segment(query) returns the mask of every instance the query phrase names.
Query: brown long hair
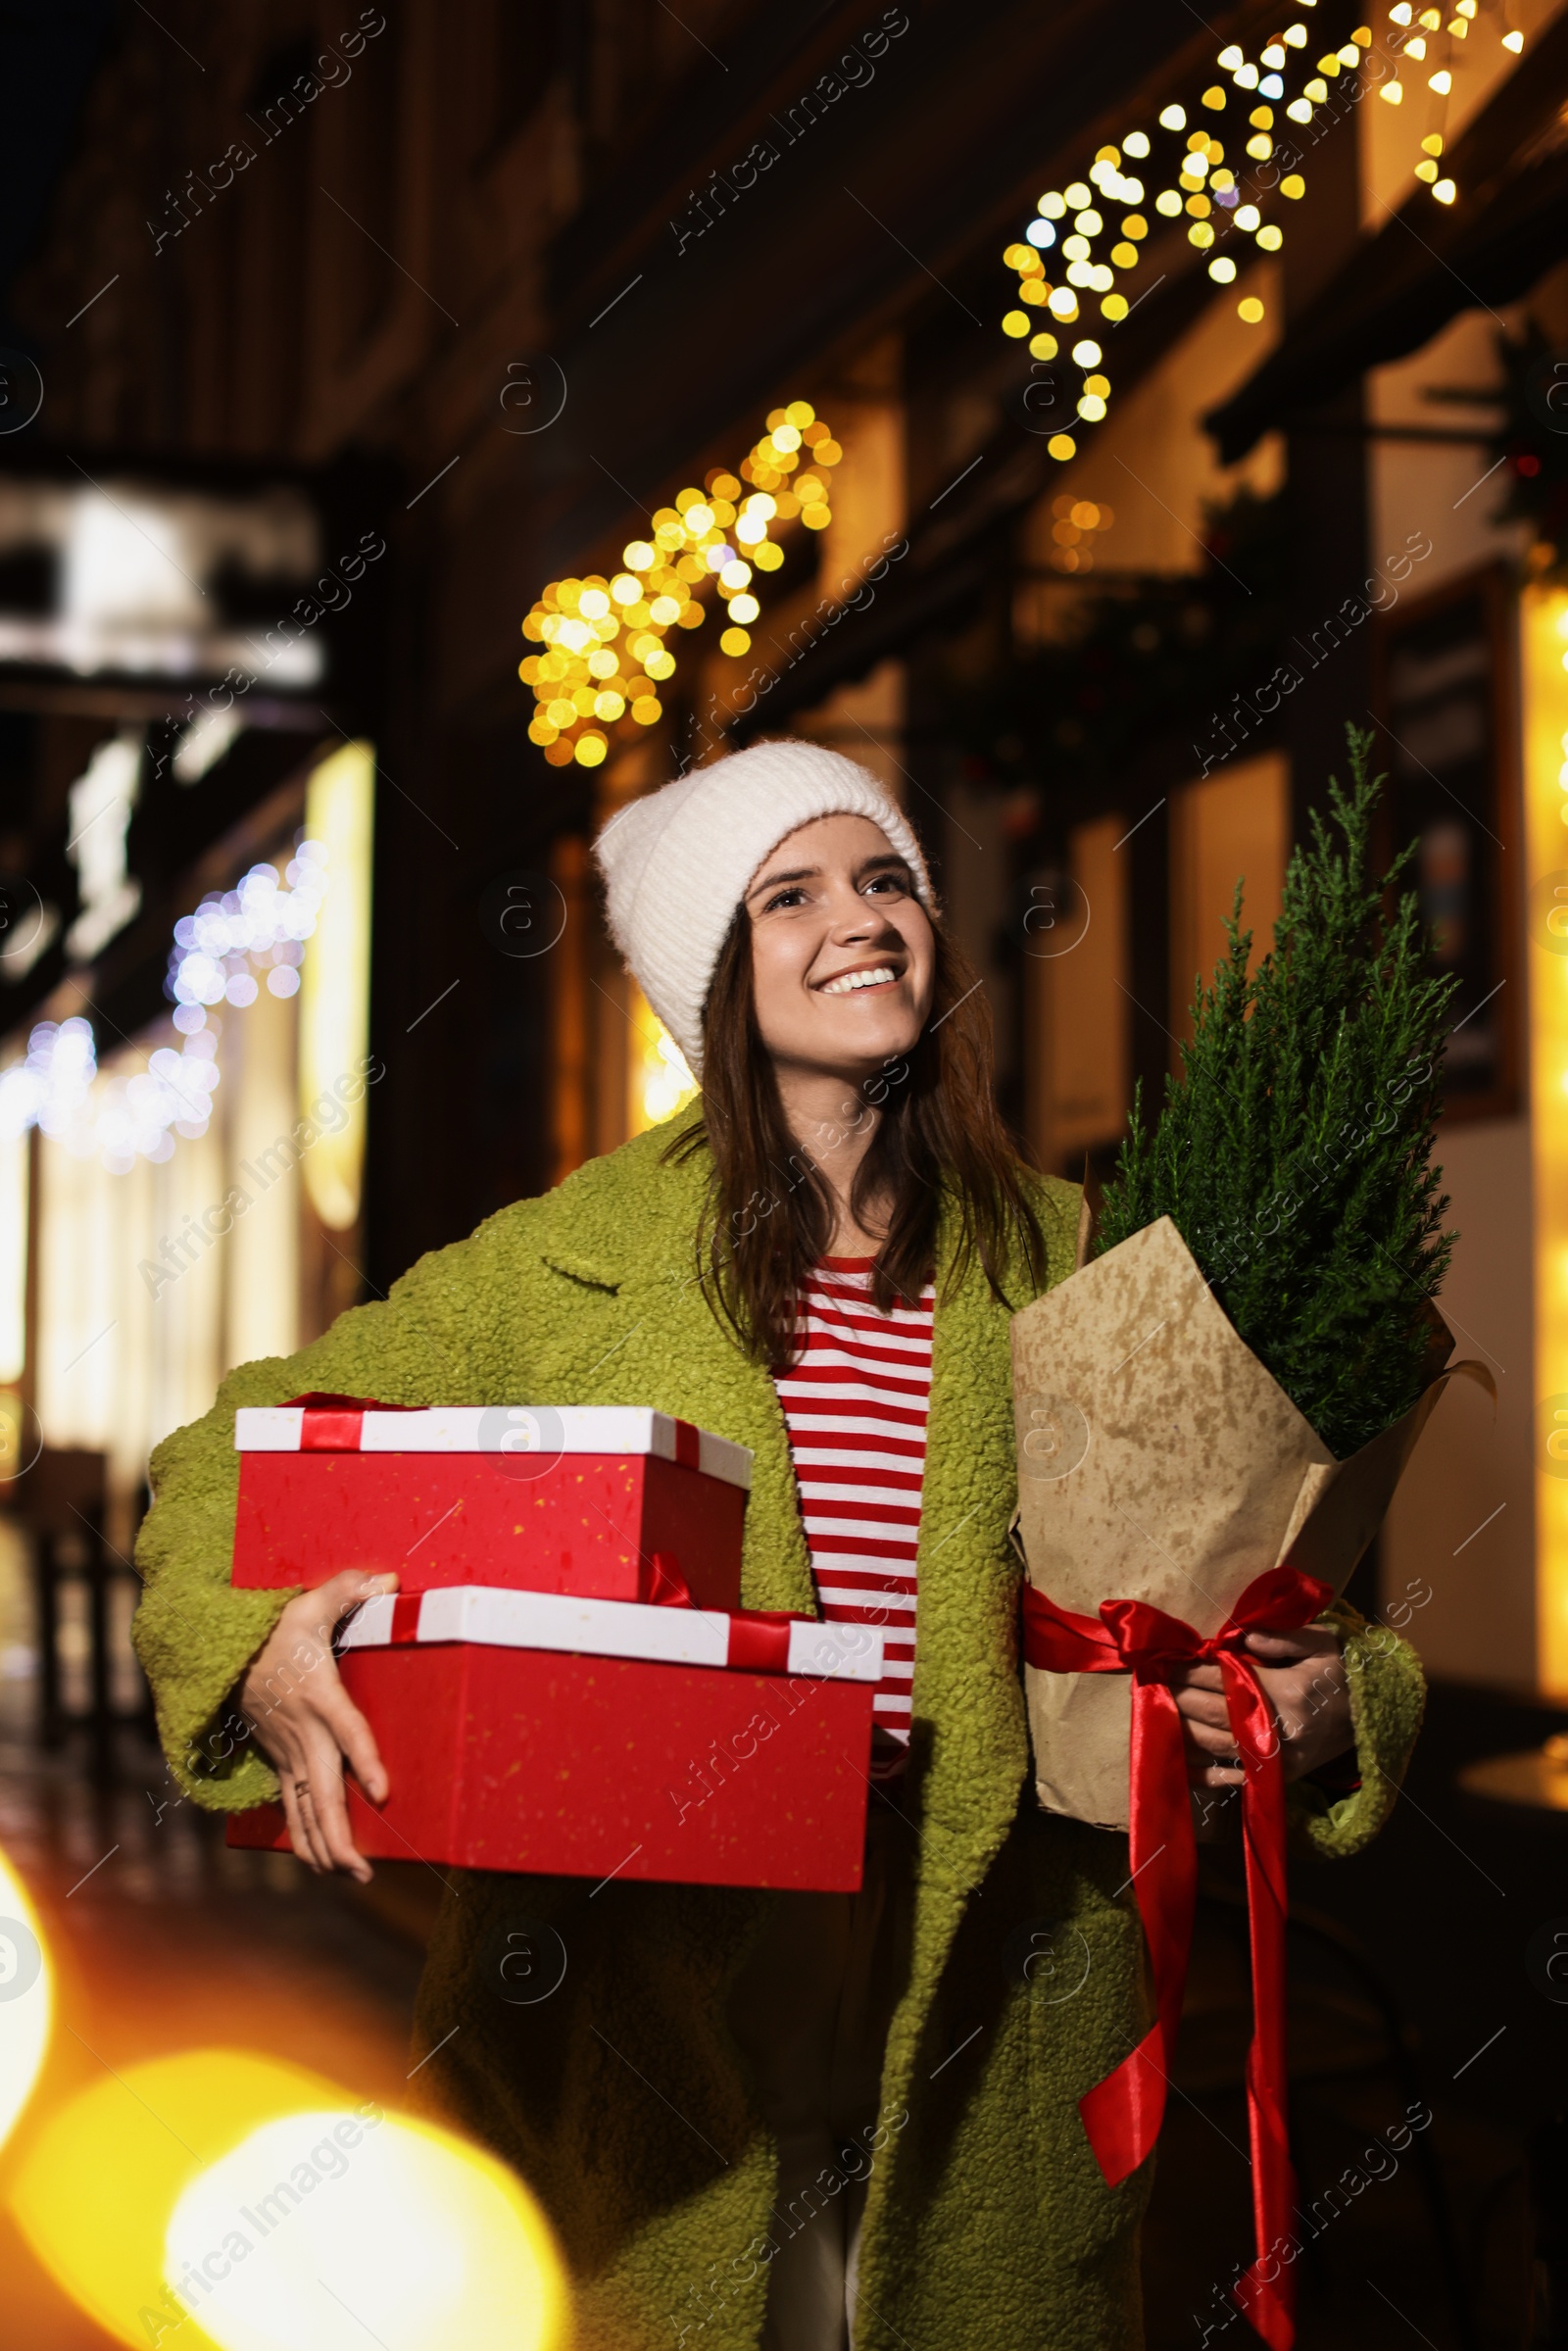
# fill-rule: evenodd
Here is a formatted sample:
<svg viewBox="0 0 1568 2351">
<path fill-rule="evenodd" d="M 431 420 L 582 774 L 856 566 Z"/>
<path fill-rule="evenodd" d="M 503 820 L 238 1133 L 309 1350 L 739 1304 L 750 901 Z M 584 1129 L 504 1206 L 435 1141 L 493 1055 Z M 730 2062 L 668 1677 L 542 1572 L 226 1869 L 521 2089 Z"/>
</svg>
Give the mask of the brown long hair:
<svg viewBox="0 0 1568 2351">
<path fill-rule="evenodd" d="M 884 1240 L 874 1261 L 872 1296 L 879 1309 L 915 1298 L 934 1273 L 939 1213 L 946 1195 L 957 1209 L 958 1232 L 949 1279 L 955 1285 L 977 1256 L 995 1298 L 1008 1303 L 1002 1283 L 1009 1258 L 1026 1266 L 1035 1292 L 1045 1281 L 1045 1245 L 1017 1155 L 995 1103 L 991 1071 L 991 1020 L 978 978 L 933 915 L 934 980 L 931 1017 L 913 1050 L 849 1094 L 844 1119 L 875 1118 L 874 1133 L 854 1179 L 850 1206 L 863 1223 L 875 1203 L 889 1202 Z M 755 1010 L 751 916 L 744 904 L 736 910 L 704 1007 L 703 1115 L 670 1146 L 667 1157 L 683 1159 L 706 1146 L 711 1154 L 712 1180 L 696 1249 L 709 1297 L 756 1361 L 781 1367 L 796 1350 L 796 1304 L 811 1268 L 829 1248 L 835 1221 L 833 1196 L 820 1170 L 787 1126 L 773 1064 L 761 1038 Z"/>
</svg>

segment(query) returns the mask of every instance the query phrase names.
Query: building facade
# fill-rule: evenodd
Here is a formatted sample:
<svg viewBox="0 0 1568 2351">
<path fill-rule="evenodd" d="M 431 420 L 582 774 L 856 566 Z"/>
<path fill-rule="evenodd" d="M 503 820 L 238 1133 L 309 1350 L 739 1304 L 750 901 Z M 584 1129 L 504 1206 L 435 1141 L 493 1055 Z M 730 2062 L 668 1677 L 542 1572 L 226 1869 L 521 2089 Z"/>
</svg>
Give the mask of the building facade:
<svg viewBox="0 0 1568 2351">
<path fill-rule="evenodd" d="M 669 1111 L 688 1079 L 604 938 L 587 847 L 607 811 L 684 765 L 770 732 L 808 733 L 876 768 L 927 838 L 954 928 L 987 987 L 1006 1107 L 1042 1165 L 1107 1167 L 1134 1089 L 1170 1069 L 1240 875 L 1261 947 L 1291 849 L 1355 724 L 1377 723 L 1391 785 L 1389 846 L 1418 840 L 1414 880 L 1461 985 L 1442 1151 L 1461 1241 L 1448 1293 L 1455 1338 L 1492 1367 L 1498 1402 L 1456 1384 L 1395 1511 L 1378 1572 L 1435 1670 L 1510 1686 L 1568 1686 L 1568 1534 L 1543 1434 L 1564 1242 L 1550 1221 L 1568 1026 L 1544 989 L 1565 966 L 1526 930 L 1532 890 L 1554 871 L 1561 598 L 1545 488 L 1559 426 L 1547 360 L 1565 337 L 1549 10 L 1476 24 L 1438 105 L 1391 24 L 1319 6 L 1266 66 L 1273 18 L 1133 4 L 1108 38 L 1102 9 L 830 7 L 795 24 L 754 6 L 401 6 L 126 17 L 103 54 L 43 240 L 14 296 L 42 388 L 36 418 L 0 447 L 0 710 L 17 939 L 0 957 L 0 1079 L 32 1056 L 37 1102 L 8 1146 L 7 1379 L 19 1445 L 100 1446 L 129 1493 L 149 1442 L 202 1406 L 227 1361 L 288 1347 L 492 1210 Z M 1075 235 L 1091 277 L 1040 294 Z M 1266 95 L 1298 58 L 1322 98 Z M 1417 172 L 1435 136 L 1458 203 Z"/>
</svg>

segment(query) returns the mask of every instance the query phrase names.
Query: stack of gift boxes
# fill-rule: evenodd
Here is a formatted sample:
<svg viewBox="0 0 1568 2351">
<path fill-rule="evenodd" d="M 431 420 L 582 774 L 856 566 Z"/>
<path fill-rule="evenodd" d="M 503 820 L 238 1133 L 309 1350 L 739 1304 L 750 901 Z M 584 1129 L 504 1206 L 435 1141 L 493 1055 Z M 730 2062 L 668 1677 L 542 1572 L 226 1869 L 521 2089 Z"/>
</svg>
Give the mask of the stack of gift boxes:
<svg viewBox="0 0 1568 2351">
<path fill-rule="evenodd" d="M 314 1588 L 344 1567 L 398 1574 L 398 1592 L 365 1602 L 337 1635 L 338 1670 L 375 1736 L 391 1791 L 377 1807 L 348 1779 L 349 1825 L 362 1853 L 473 1868 L 847 1891 L 860 1885 L 873 1691 L 881 1673 L 881 1636 L 871 1629 L 740 1610 L 740 1568 L 751 1452 L 658 1411 L 630 1407 L 395 1409 L 347 1398 L 309 1397 L 289 1406 L 236 1413 L 240 1483 L 231 1582 L 238 1588 Z M 286 1850 L 282 1809 L 270 1804 L 230 1817 L 230 1843 Z"/>
</svg>

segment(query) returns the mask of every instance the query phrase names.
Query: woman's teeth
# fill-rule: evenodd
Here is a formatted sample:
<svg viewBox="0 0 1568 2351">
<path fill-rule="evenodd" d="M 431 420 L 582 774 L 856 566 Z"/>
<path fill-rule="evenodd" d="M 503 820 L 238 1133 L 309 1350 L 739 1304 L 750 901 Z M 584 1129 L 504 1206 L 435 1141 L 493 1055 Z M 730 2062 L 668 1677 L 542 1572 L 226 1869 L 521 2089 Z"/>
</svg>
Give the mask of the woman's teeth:
<svg viewBox="0 0 1568 2351">
<path fill-rule="evenodd" d="M 850 973 L 823 984 L 820 993 L 834 995 L 845 995 L 868 987 L 893 983 L 897 976 L 891 967 L 884 966 Z"/>
</svg>

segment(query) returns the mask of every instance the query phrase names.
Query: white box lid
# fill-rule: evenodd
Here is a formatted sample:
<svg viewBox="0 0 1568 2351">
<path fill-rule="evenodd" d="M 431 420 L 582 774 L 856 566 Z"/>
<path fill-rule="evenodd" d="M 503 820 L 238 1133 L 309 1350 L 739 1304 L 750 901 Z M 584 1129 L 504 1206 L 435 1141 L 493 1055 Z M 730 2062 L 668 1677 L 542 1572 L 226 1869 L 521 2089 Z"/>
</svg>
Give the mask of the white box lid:
<svg viewBox="0 0 1568 2351">
<path fill-rule="evenodd" d="M 339 1424 L 359 1421 L 358 1446 L 321 1447 L 375 1452 L 509 1452 L 533 1456 L 554 1454 L 653 1455 L 683 1463 L 743 1490 L 750 1490 L 753 1456 L 749 1448 L 651 1408 L 623 1406 L 578 1407 L 517 1404 L 403 1410 L 320 1408 Z M 304 1441 L 307 1406 L 242 1407 L 235 1414 L 235 1446 L 240 1451 L 296 1451 L 309 1448 Z"/>
<path fill-rule="evenodd" d="M 433 1589 L 417 1596 L 416 1643 L 462 1641 L 644 1659 L 722 1668 L 730 1664 L 730 1615 L 720 1612 L 484 1586 L 461 1586 Z M 863 1625 L 801 1619 L 789 1625 L 788 1670 L 789 1674 L 876 1684 L 882 1677 L 883 1633 Z M 399 1594 L 382 1594 L 363 1602 L 337 1638 L 340 1650 L 392 1645 Z M 409 1594 L 404 1621 L 415 1597 Z"/>
</svg>

